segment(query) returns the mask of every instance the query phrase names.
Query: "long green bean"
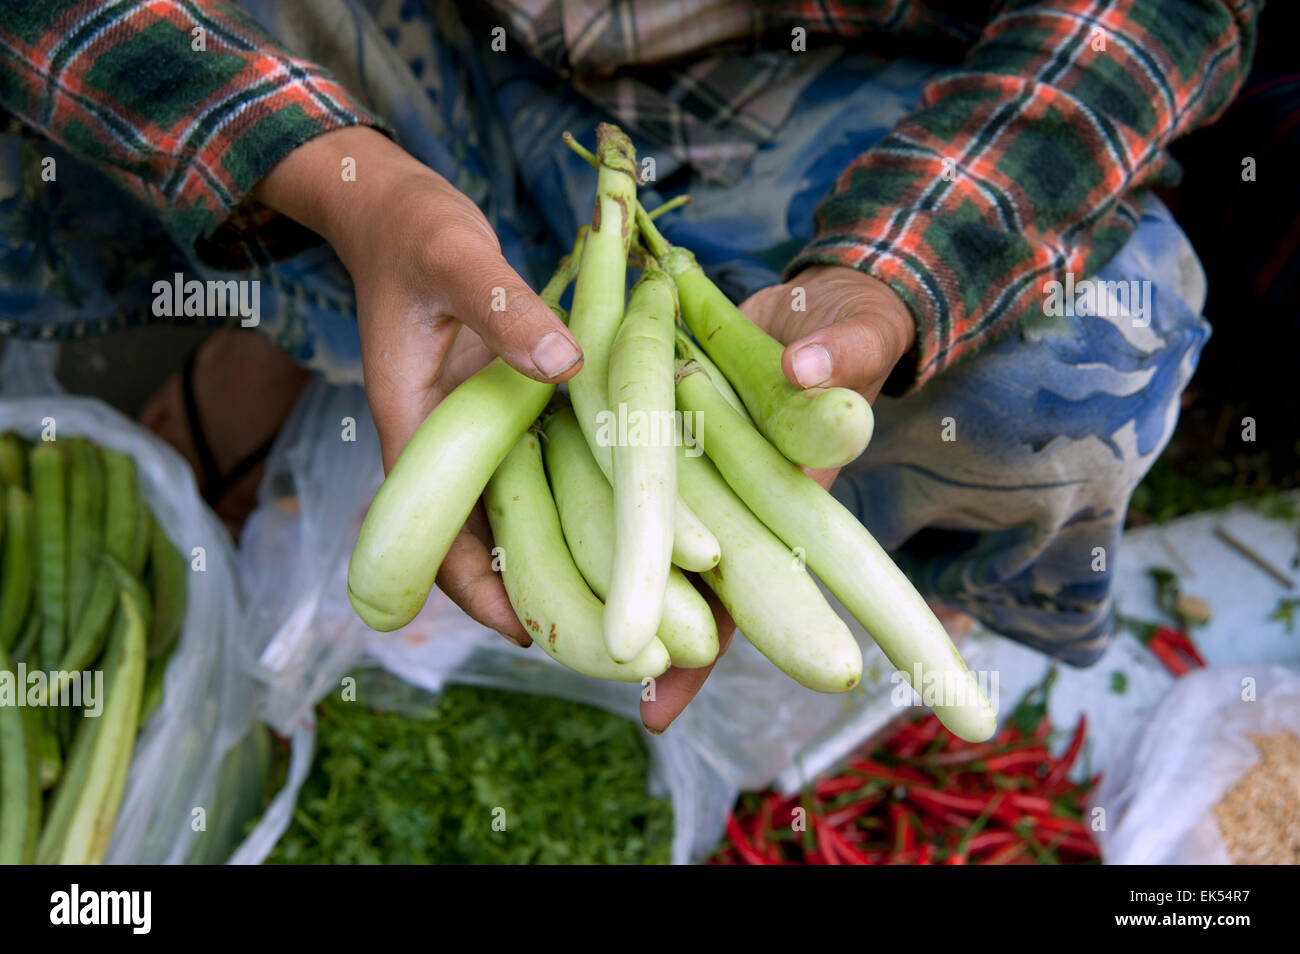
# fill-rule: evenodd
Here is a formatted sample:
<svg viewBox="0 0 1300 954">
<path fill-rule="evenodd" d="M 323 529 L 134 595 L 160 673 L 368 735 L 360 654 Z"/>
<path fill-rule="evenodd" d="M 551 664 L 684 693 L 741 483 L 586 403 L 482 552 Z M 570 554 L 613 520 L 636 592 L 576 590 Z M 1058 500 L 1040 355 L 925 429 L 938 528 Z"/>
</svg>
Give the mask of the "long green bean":
<svg viewBox="0 0 1300 954">
<path fill-rule="evenodd" d="M 32 557 L 33 551 L 32 532 L 33 506 L 30 496 L 22 487 L 12 485 L 4 488 L 4 549 L 0 580 L 0 647 L 7 650 L 13 648 L 26 619 L 32 598 Z"/>
<path fill-rule="evenodd" d="M 106 852 L 121 801 L 135 740 L 146 669 L 146 629 L 144 619 L 133 595 L 126 587 L 120 591 L 120 603 L 105 669 L 105 700 L 93 753 L 86 777 L 68 822 L 60 859 L 63 864 L 101 863 Z"/>
<path fill-rule="evenodd" d="M 67 588 L 68 566 L 65 456 L 56 442 L 41 442 L 34 447 L 29 456 L 36 518 L 35 531 L 37 550 L 36 594 L 42 622 L 39 657 L 42 668 L 53 668 L 62 654 L 67 634 Z"/>
<path fill-rule="evenodd" d="M 82 438 L 68 442 L 68 484 L 69 506 L 68 533 L 68 626 L 76 628 L 92 591 L 103 545 L 104 515 L 104 488 L 103 460 L 92 444 Z"/>
<path fill-rule="evenodd" d="M 38 744 L 35 729 L 39 711 L 15 704 L 16 700 L 5 700 L 5 704 L 0 704 L 0 864 L 30 864 L 33 860 L 40 826 L 41 808 Z M 4 647 L 0 645 L 0 672 L 12 673 L 16 692 L 26 692 L 26 687 L 17 685 L 17 672 L 14 662 Z"/>
</svg>

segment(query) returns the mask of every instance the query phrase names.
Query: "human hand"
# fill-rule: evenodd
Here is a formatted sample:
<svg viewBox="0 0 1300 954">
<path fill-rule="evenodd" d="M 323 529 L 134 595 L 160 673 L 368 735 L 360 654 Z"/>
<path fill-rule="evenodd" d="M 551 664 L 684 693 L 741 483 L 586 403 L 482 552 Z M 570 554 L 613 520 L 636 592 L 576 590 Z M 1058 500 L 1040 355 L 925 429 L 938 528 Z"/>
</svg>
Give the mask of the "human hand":
<svg viewBox="0 0 1300 954">
<path fill-rule="evenodd" d="M 536 380 L 558 382 L 569 378 L 581 368 L 581 352 L 567 328 L 506 262 L 490 225 L 471 200 L 381 134 L 365 127 L 351 127 L 319 136 L 290 153 L 253 191 L 254 197 L 321 234 L 337 252 L 355 285 L 365 388 L 380 440 L 386 473 L 419 425 L 444 396 L 499 355 L 518 371 Z M 439 571 L 436 584 L 470 616 L 524 647 L 532 642 L 513 610 L 490 556 L 490 531 L 480 503 L 454 541 Z M 355 161 L 356 181 L 343 181 L 340 171 L 345 157 Z"/>
<path fill-rule="evenodd" d="M 759 290 L 738 307 L 749 319 L 785 345 L 781 366 L 788 380 L 800 387 L 842 387 L 857 391 L 873 404 L 894 366 L 915 345 L 916 323 L 900 298 L 883 282 L 850 267 L 829 265 L 806 268 L 788 282 Z M 805 470 L 824 487 L 829 488 L 839 470 Z"/>
</svg>

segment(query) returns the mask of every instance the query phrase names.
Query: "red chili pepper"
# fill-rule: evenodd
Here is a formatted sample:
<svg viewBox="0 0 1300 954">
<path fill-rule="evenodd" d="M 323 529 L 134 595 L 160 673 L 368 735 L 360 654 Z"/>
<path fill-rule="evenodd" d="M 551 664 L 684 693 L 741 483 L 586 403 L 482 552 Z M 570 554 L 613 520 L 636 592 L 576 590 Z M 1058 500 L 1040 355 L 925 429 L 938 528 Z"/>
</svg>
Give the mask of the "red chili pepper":
<svg viewBox="0 0 1300 954">
<path fill-rule="evenodd" d="M 1048 715 L 1045 711 L 1033 733 L 1034 738 L 1040 740 L 1046 740 L 1050 733 L 1051 727 L 1050 720 Z"/>
<path fill-rule="evenodd" d="M 870 783 L 870 779 L 855 775 L 846 775 L 823 780 L 815 785 L 815 793 L 819 799 L 828 799 L 837 795 L 863 788 Z"/>
<path fill-rule="evenodd" d="M 941 724 L 937 718 L 932 715 L 908 724 L 887 743 L 887 747 L 897 755 L 905 757 L 911 757 L 932 744 L 939 732 Z"/>
<path fill-rule="evenodd" d="M 899 766 L 891 768 L 868 758 L 862 758 L 851 763 L 851 767 L 869 777 L 889 782 L 894 784 L 907 786 L 917 782 L 929 783 L 930 779 L 920 771 L 907 766 Z"/>
<path fill-rule="evenodd" d="M 733 813 L 727 820 L 727 832 L 732 844 L 740 857 L 746 864 L 755 865 L 766 865 L 771 863 L 750 845 Z"/>
<path fill-rule="evenodd" d="M 1070 742 L 1065 752 L 1060 760 L 1054 764 L 1047 777 L 1045 784 L 1048 788 L 1053 788 L 1065 781 L 1079 754 L 1085 737 L 1087 725 L 1086 713 L 1081 713 Z"/>
<path fill-rule="evenodd" d="M 1024 843 L 1018 842 L 1010 844 L 991 855 L 982 862 L 987 865 L 998 864 L 1008 864 L 1025 850 Z"/>
<path fill-rule="evenodd" d="M 823 819 L 818 816 L 814 816 L 818 829 L 819 844 L 824 842 L 828 856 L 832 851 L 845 863 L 855 865 L 871 864 L 870 860 L 844 839 L 842 835 L 833 828 Z"/>
<path fill-rule="evenodd" d="M 1049 800 L 1041 796 L 1015 793 L 1007 796 L 1007 801 L 1015 807 L 1036 817 L 1047 815 L 1051 810 L 1052 806 Z"/>
<path fill-rule="evenodd" d="M 1035 823 L 1037 827 L 1047 831 L 1054 831 L 1077 832 L 1087 837 L 1088 829 L 1078 820 L 1049 815 L 1036 818 Z"/>
<path fill-rule="evenodd" d="M 1089 786 L 1069 781 L 1069 773 L 1078 763 L 1086 735 L 1087 719 L 1080 718 L 1060 759 L 1054 758 L 1044 745 L 1051 732 L 1050 720 L 1041 717 L 1032 733 L 1022 734 L 1009 725 L 991 742 L 970 745 L 950 735 L 932 715 L 903 726 L 893 737 L 850 763 L 849 769 L 813 784 L 813 803 L 771 793 L 747 801 L 750 807 L 733 820 L 739 836 L 728 825 L 729 843 L 716 854 L 716 863 L 893 864 L 1022 864 L 1094 861 L 1100 853 L 1079 815 L 1086 812 Z M 771 836 L 793 822 L 796 810 L 807 810 L 812 830 L 799 842 Z M 1152 651 L 1188 665 L 1180 647 L 1167 645 L 1163 636 Z M 820 804 L 835 806 L 824 812 L 813 808 Z"/>
<path fill-rule="evenodd" d="M 946 767 L 966 764 L 982 760 L 988 757 L 1011 753 L 1022 750 L 1017 745 L 1023 746 L 1023 743 L 993 741 L 975 744 L 965 744 L 955 750 L 929 755 L 919 760 L 924 766 L 941 766 Z"/>
<path fill-rule="evenodd" d="M 1175 646 L 1170 640 L 1170 636 L 1174 631 L 1167 627 L 1158 627 L 1146 643 L 1147 647 L 1161 662 L 1167 670 L 1176 677 L 1186 674 L 1191 668 Z"/>
<path fill-rule="evenodd" d="M 1024 812 L 1013 805 L 1008 801 L 1003 801 L 996 805 L 990 812 L 991 817 L 1008 827 L 1013 827 L 1021 823 L 1024 817 Z"/>
<path fill-rule="evenodd" d="M 1159 639 L 1178 652 L 1189 658 L 1199 667 L 1204 668 L 1206 664 L 1204 659 L 1186 631 L 1166 626 L 1158 626 L 1152 636 L 1152 640 Z"/>
<path fill-rule="evenodd" d="M 786 796 L 779 793 L 772 793 L 764 800 L 770 806 L 772 829 L 780 829 L 789 828 L 793 822 L 794 811 L 799 805 L 799 796 Z"/>
<path fill-rule="evenodd" d="M 840 865 L 842 862 L 835 847 L 830 840 L 824 837 L 820 828 L 818 830 L 818 847 L 825 864 L 830 865 Z"/>
<path fill-rule="evenodd" d="M 1071 834 L 1064 837 L 1057 845 L 1059 850 L 1094 858 L 1100 857 L 1100 849 L 1090 837 Z"/>
<path fill-rule="evenodd" d="M 1010 752 L 1005 754 L 986 759 L 984 763 L 987 772 L 1005 772 L 1018 768 L 1035 768 L 1050 761 L 1050 754 L 1039 745 L 1024 749 Z"/>
<path fill-rule="evenodd" d="M 1194 660 L 1199 668 L 1204 668 L 1208 665 L 1203 657 L 1200 653 L 1198 648 L 1187 633 L 1181 633 L 1183 651 Z"/>
<path fill-rule="evenodd" d="M 757 851 L 767 857 L 771 857 L 768 849 L 767 838 L 770 831 L 771 815 L 770 803 L 765 799 L 760 805 L 755 825 L 754 846 Z"/>
<path fill-rule="evenodd" d="M 825 814 L 826 821 L 833 827 L 837 829 L 869 812 L 884 799 L 880 796 L 871 796 Z"/>
<path fill-rule="evenodd" d="M 981 833 L 972 837 L 967 843 L 966 849 L 968 854 L 972 855 L 1008 845 L 1021 842 L 1019 838 L 1015 833 L 1007 831 L 991 831 Z"/>
<path fill-rule="evenodd" d="M 929 804 L 958 813 L 974 816 L 984 811 L 997 793 L 992 793 L 985 796 L 961 795 L 935 789 L 913 786 L 908 792 L 909 799 L 914 799 L 919 803 Z"/>
<path fill-rule="evenodd" d="M 893 849 L 896 853 L 908 850 L 915 846 L 915 832 L 909 823 L 908 814 L 901 804 L 897 802 L 889 802 L 889 814 L 892 826 L 893 838 Z"/>
</svg>

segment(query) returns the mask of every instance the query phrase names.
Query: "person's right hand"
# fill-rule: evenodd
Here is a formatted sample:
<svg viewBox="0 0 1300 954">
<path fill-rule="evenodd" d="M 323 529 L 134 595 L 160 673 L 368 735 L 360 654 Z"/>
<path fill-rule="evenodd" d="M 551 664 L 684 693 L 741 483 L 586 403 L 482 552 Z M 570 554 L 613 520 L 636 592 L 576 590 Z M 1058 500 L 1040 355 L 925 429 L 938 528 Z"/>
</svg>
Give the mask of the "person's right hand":
<svg viewBox="0 0 1300 954">
<path fill-rule="evenodd" d="M 475 204 L 443 178 L 372 129 L 355 127 L 324 134 L 293 150 L 254 190 L 254 197 L 318 232 L 330 242 L 352 277 L 356 290 L 365 390 L 381 443 L 386 474 L 420 423 L 450 391 L 498 355 L 518 371 L 536 380 L 558 382 L 572 377 L 581 368 L 581 352 L 567 328 L 506 262 L 490 225 Z M 532 642 L 511 607 L 499 575 L 491 567 L 489 528 L 480 503 L 453 543 L 437 577 L 437 585 L 470 616 L 524 647 Z M 340 172 L 344 157 L 355 159 L 356 181 L 343 181 Z"/>
</svg>

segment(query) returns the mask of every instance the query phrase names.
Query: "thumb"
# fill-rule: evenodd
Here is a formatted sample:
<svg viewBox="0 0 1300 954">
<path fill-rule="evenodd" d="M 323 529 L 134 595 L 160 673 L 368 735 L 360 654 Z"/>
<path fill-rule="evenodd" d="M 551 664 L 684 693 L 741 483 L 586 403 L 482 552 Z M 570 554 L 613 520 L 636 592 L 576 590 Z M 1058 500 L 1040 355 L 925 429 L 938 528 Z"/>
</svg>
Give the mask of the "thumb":
<svg viewBox="0 0 1300 954">
<path fill-rule="evenodd" d="M 572 377 L 581 367 L 582 353 L 570 332 L 552 310 L 519 276 L 499 253 L 489 248 L 468 249 L 460 260 L 460 267 L 467 280 L 451 291 L 451 307 L 455 317 L 473 329 L 490 349 L 519 372 L 539 381 L 558 382 Z"/>
<path fill-rule="evenodd" d="M 804 334 L 785 337 L 788 345 L 783 354 L 781 367 L 789 380 L 800 387 L 846 387 L 873 400 L 896 363 L 911 347 L 916 335 L 916 324 L 905 304 L 887 284 L 855 270 L 835 265 L 817 270 L 804 279 L 807 289 L 807 310 L 801 314 Z"/>
<path fill-rule="evenodd" d="M 866 314 L 838 320 L 790 344 L 782 355 L 782 367 L 788 379 L 802 388 L 817 387 L 841 387 L 861 391 L 870 390 L 886 378 L 902 351 L 891 339 L 887 326 L 876 315 Z"/>
<path fill-rule="evenodd" d="M 782 354 L 782 368 L 789 381 L 801 387 L 843 387 L 857 391 L 873 401 L 894 367 L 911 347 L 915 336 L 915 324 L 901 302 L 894 308 L 891 301 L 875 301 L 871 295 L 845 296 L 828 304 L 829 322 L 790 343 Z"/>
</svg>

